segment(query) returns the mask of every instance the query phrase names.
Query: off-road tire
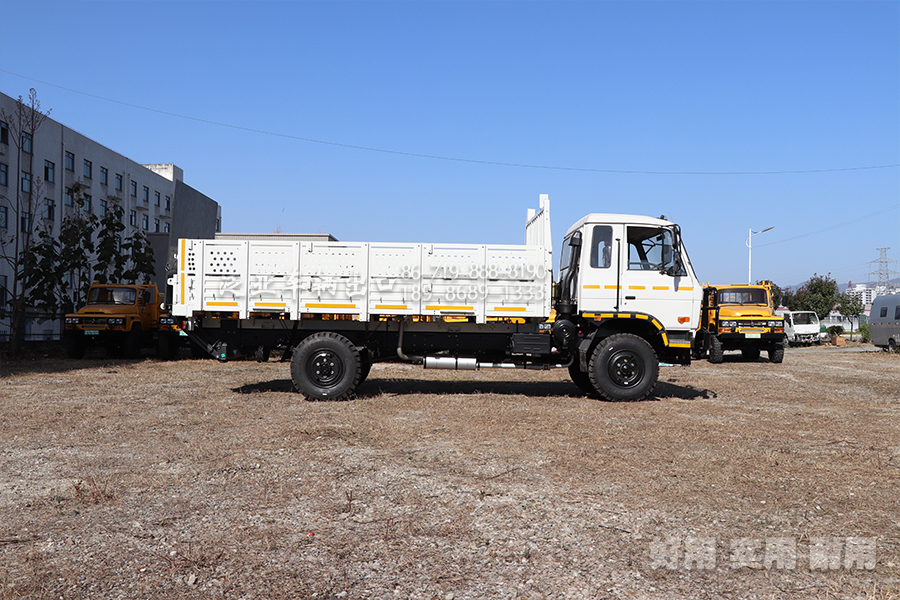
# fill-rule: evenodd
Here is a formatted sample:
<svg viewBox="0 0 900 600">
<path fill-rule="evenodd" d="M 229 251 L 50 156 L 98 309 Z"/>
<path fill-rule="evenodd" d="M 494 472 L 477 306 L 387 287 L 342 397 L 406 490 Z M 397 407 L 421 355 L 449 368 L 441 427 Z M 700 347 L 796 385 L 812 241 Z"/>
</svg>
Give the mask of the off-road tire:
<svg viewBox="0 0 900 600">
<path fill-rule="evenodd" d="M 657 382 L 659 370 L 658 358 L 652 346 L 644 339 L 633 334 L 621 333 L 606 338 L 599 343 L 591 354 L 588 375 L 593 388 L 600 397 L 612 401 L 636 401 L 644 399 L 651 393 Z"/>
<path fill-rule="evenodd" d="M 783 344 L 776 344 L 768 349 L 768 355 L 770 362 L 775 363 L 783 363 L 785 348 Z"/>
<path fill-rule="evenodd" d="M 896 341 L 892 338 L 891 337 L 888 341 L 887 351 L 891 353 L 895 353 L 898 351 L 898 347 Z"/>
<path fill-rule="evenodd" d="M 261 363 L 268 362 L 270 358 L 271 350 L 268 346 L 260 345 L 254 350 L 253 355 L 256 362 Z"/>
<path fill-rule="evenodd" d="M 741 350 L 743 359 L 749 362 L 757 362 L 760 357 L 761 352 L 759 348 L 744 348 Z"/>
<path fill-rule="evenodd" d="M 358 349 L 345 337 L 333 332 L 319 332 L 306 338 L 294 349 L 291 361 L 291 376 L 295 386 L 308 400 L 345 400 L 351 397 L 359 383 L 362 370 L 362 363 Z"/>
<path fill-rule="evenodd" d="M 723 362 L 724 356 L 724 350 L 721 342 L 716 335 L 711 335 L 710 338 L 708 361 L 714 364 L 719 364 Z"/>
</svg>

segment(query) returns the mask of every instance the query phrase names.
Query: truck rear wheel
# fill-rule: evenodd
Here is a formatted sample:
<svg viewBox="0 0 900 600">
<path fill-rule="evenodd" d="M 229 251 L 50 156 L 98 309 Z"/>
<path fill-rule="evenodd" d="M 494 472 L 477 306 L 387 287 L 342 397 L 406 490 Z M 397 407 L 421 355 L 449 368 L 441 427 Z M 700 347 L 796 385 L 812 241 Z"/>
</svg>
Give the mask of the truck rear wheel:
<svg viewBox="0 0 900 600">
<path fill-rule="evenodd" d="M 716 335 L 710 335 L 710 342 L 708 360 L 711 363 L 718 364 L 723 362 L 724 356 L 724 350 L 721 342 Z"/>
<path fill-rule="evenodd" d="M 291 370 L 292 380 L 297 389 L 310 400 L 346 400 L 353 394 L 360 380 L 362 366 L 359 351 L 347 338 L 332 332 L 320 332 L 307 337 L 294 349 L 291 361 Z"/>
<path fill-rule="evenodd" d="M 593 388 L 605 399 L 615 401 L 638 401 L 648 396 L 656 385 L 659 369 L 658 357 L 650 344 L 644 339 L 632 334 L 622 333 L 607 337 L 598 344 L 591 356 L 588 375 Z"/>
</svg>

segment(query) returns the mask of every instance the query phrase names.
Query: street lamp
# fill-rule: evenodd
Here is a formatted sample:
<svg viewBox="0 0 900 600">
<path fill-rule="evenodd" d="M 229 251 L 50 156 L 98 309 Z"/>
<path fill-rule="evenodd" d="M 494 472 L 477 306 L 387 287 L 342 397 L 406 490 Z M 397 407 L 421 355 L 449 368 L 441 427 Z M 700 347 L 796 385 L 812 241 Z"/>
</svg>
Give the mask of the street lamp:
<svg viewBox="0 0 900 600">
<path fill-rule="evenodd" d="M 751 274 L 752 264 L 752 245 L 751 241 L 752 237 L 757 235 L 768 231 L 774 228 L 774 226 L 756 232 L 752 232 L 752 227 L 749 231 L 749 236 L 746 241 L 746 244 L 748 248 L 748 285 L 752 285 L 753 282 Z"/>
</svg>

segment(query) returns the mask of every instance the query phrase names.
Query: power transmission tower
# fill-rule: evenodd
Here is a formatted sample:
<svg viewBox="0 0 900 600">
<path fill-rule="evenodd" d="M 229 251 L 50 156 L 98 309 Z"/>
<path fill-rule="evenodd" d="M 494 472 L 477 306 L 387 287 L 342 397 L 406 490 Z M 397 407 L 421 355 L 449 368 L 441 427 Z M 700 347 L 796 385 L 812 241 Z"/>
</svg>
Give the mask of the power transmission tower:
<svg viewBox="0 0 900 600">
<path fill-rule="evenodd" d="M 869 264 L 877 264 L 877 270 L 866 275 L 877 275 L 876 291 L 876 295 L 881 295 L 886 293 L 891 285 L 890 279 L 892 274 L 900 274 L 896 271 L 890 269 L 889 264 L 898 262 L 895 260 L 887 258 L 887 253 L 890 248 L 877 248 L 880 254 L 880 258 L 875 261 L 870 261 Z"/>
</svg>

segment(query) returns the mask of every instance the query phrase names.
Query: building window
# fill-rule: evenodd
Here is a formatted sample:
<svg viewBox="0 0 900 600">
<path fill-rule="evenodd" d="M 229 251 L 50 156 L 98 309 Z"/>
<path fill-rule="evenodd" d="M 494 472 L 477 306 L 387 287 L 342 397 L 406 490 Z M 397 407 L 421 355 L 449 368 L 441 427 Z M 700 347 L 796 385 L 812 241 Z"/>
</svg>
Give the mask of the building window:
<svg viewBox="0 0 900 600">
<path fill-rule="evenodd" d="M 55 201 L 49 198 L 45 198 L 44 205 L 45 203 L 43 218 L 48 221 L 55 221 Z"/>
<path fill-rule="evenodd" d="M 0 143 L 7 144 L 9 143 L 9 131 L 8 124 L 4 121 L 0 121 Z"/>
<path fill-rule="evenodd" d="M 146 231 L 149 229 L 149 218 L 147 214 L 143 214 L 142 217 L 142 229 Z"/>
<path fill-rule="evenodd" d="M 33 139 L 31 134 L 27 132 L 22 132 L 21 140 L 22 144 L 21 148 L 23 153 L 32 154 L 33 148 Z"/>
<path fill-rule="evenodd" d="M 65 192 L 65 205 L 70 207 L 74 205 L 74 195 L 71 188 L 67 188 Z"/>
<path fill-rule="evenodd" d="M 7 287 L 8 285 L 8 278 L 5 274 L 0 277 L 0 307 L 5 307 L 8 301 Z"/>
<path fill-rule="evenodd" d="M 21 233 L 29 233 L 31 226 L 31 213 L 23 213 L 21 219 Z"/>
<path fill-rule="evenodd" d="M 90 179 L 92 178 L 92 163 L 90 160 L 84 159 L 84 177 Z"/>
<path fill-rule="evenodd" d="M 107 215 L 108 211 L 108 201 L 106 200 L 100 200 L 99 205 L 100 212 L 99 213 L 101 217 L 105 217 Z"/>
<path fill-rule="evenodd" d="M 165 196 L 165 211 L 169 212 L 171 205 L 171 199 L 169 195 Z"/>
<path fill-rule="evenodd" d="M 142 189 L 142 197 L 143 201 L 145 204 L 149 204 L 149 189 L 147 186 L 143 186 Z"/>
<path fill-rule="evenodd" d="M 216 223 L 216 232 L 221 232 L 221 219 L 217 218 Z"/>
<path fill-rule="evenodd" d="M 123 178 L 121 174 L 116 173 L 115 176 L 115 189 L 118 191 L 122 191 L 123 187 Z"/>
<path fill-rule="evenodd" d="M 55 183 L 55 163 L 45 159 L 44 174 L 44 180 L 49 183 Z"/>
<path fill-rule="evenodd" d="M 161 198 L 159 190 L 154 192 L 155 200 L 155 206 L 159 207 L 161 204 Z"/>
<path fill-rule="evenodd" d="M 132 180 L 131 182 L 130 180 L 130 195 L 133 197 L 137 197 L 137 182 Z"/>
<path fill-rule="evenodd" d="M 135 210 L 131 210 L 129 213 L 129 217 L 130 225 L 132 226 L 136 226 L 137 222 L 137 214 Z"/>
<path fill-rule="evenodd" d="M 105 167 L 101 167 L 100 170 L 100 183 L 103 185 L 108 185 L 108 169 Z"/>
<path fill-rule="evenodd" d="M 87 212 L 92 212 L 92 197 L 89 195 L 85 194 L 84 197 L 83 209 Z"/>
<path fill-rule="evenodd" d="M 0 185 L 8 186 L 8 165 L 0 163 Z"/>
<path fill-rule="evenodd" d="M 8 227 L 8 206 L 0 206 L 0 228 L 5 229 Z"/>
<path fill-rule="evenodd" d="M 160 220 L 158 219 L 154 219 L 154 231 L 157 233 L 161 232 L 160 231 Z"/>
<path fill-rule="evenodd" d="M 169 223 L 164 223 L 164 233 L 168 234 L 170 230 L 170 226 Z"/>
<path fill-rule="evenodd" d="M 21 177 L 21 191 L 25 193 L 31 193 L 31 174 L 22 170 Z"/>
<path fill-rule="evenodd" d="M 75 158 L 74 153 L 66 151 L 65 154 L 65 170 L 74 172 L 74 166 Z"/>
</svg>

